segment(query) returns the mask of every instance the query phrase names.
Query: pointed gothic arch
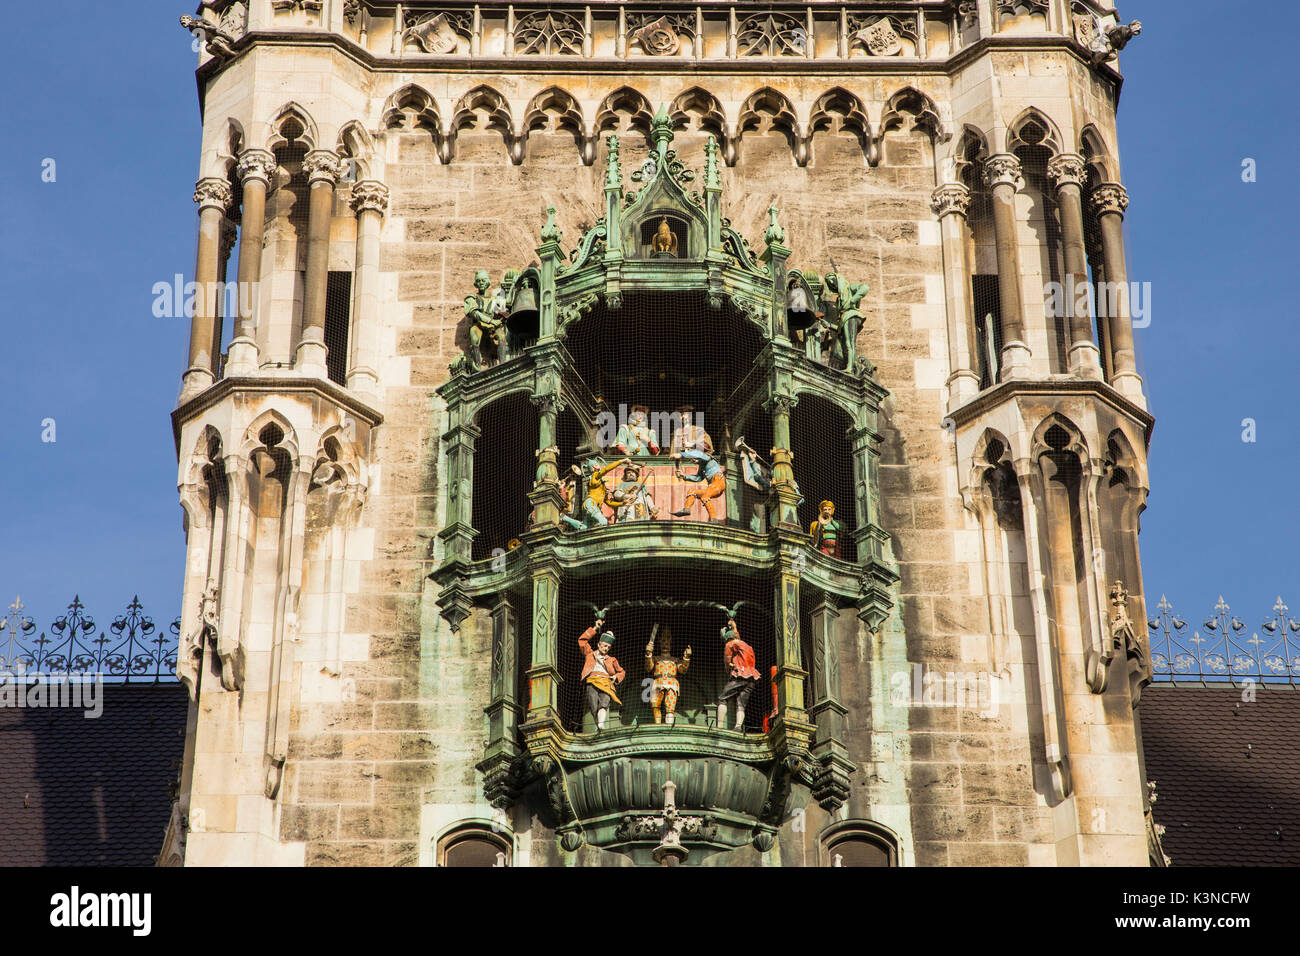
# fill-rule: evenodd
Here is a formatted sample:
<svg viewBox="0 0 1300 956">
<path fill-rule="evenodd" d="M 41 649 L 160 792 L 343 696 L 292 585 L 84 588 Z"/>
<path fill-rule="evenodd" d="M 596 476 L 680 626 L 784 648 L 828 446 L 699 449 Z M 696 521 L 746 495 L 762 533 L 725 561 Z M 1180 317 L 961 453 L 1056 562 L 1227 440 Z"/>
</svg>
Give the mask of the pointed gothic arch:
<svg viewBox="0 0 1300 956">
<path fill-rule="evenodd" d="M 735 130 L 735 140 L 738 147 L 746 132 L 761 134 L 776 132 L 783 136 L 790 148 L 795 162 L 800 166 L 806 165 L 808 156 L 805 132 L 788 97 L 768 85 L 749 95 L 741 105 Z"/>
<path fill-rule="evenodd" d="M 1022 111 L 1008 127 L 1007 153 L 1017 154 L 1023 150 L 1031 148 L 1039 148 L 1046 149 L 1051 157 L 1061 153 L 1063 140 L 1058 125 L 1042 111 L 1035 107 L 1029 107 Z"/>
<path fill-rule="evenodd" d="M 855 138 L 865 158 L 870 154 L 871 128 L 865 106 L 859 97 L 842 87 L 837 86 L 826 91 L 814 102 L 810 114 L 807 139 L 810 157 L 815 162 L 812 151 L 818 133 L 840 134 L 847 133 Z"/>
<path fill-rule="evenodd" d="M 580 152 L 584 165 L 591 165 L 595 157 L 595 138 L 588 136 L 586 122 L 581 105 L 571 94 L 557 86 L 552 85 L 533 96 L 526 107 L 516 134 L 525 140 L 534 132 L 545 132 L 566 133 L 571 135 Z"/>
<path fill-rule="evenodd" d="M 522 139 L 517 136 L 508 101 L 498 90 L 481 83 L 467 92 L 458 99 L 452 113 L 449 129 L 451 137 L 456 138 L 464 130 L 494 131 L 501 135 L 512 163 L 516 165 L 522 163 L 523 155 Z"/>
<path fill-rule="evenodd" d="M 592 131 L 596 137 L 607 132 L 616 132 L 622 128 L 639 132 L 645 139 L 648 148 L 653 107 L 646 95 L 629 86 L 622 86 L 608 94 L 601 102 L 597 109 Z M 626 122 L 620 122 L 620 117 L 624 117 Z"/>
<path fill-rule="evenodd" d="M 879 136 L 893 130 L 923 130 L 936 140 L 946 139 L 950 134 L 945 128 L 938 105 L 932 97 L 912 86 L 905 86 L 894 93 L 887 99 L 882 113 Z"/>
<path fill-rule="evenodd" d="M 320 147 L 321 141 L 316 123 L 305 109 L 295 102 L 289 102 L 283 106 L 266 125 L 263 135 L 263 146 L 273 151 L 277 148 L 291 142 L 299 144 L 308 151 Z"/>
</svg>

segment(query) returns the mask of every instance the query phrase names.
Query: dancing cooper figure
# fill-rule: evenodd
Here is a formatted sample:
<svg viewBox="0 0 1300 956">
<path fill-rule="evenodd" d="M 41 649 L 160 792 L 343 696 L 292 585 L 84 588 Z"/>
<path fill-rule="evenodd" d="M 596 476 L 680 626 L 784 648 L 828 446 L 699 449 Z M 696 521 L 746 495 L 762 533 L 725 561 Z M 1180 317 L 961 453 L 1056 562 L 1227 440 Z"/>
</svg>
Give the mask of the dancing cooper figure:
<svg viewBox="0 0 1300 956">
<path fill-rule="evenodd" d="M 615 687 L 624 680 L 626 672 L 611 653 L 615 634 L 608 630 L 601 633 L 604 623 L 604 612 L 597 612 L 596 622 L 579 637 L 578 644 L 585 657 L 581 678 L 585 688 L 586 703 L 595 721 L 598 732 L 604 730 L 611 701 L 622 706 Z M 597 650 L 592 650 L 591 641 L 598 633 Z"/>
</svg>

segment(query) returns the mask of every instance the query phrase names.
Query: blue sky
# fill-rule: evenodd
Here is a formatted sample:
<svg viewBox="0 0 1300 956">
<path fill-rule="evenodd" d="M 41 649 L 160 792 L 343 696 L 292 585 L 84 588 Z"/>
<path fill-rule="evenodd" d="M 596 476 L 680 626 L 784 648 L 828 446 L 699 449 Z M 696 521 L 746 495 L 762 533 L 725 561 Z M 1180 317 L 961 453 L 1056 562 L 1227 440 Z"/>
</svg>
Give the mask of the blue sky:
<svg viewBox="0 0 1300 956">
<path fill-rule="evenodd" d="M 199 125 L 190 40 L 176 21 L 185 4 L 136 0 L 117 16 L 103 17 L 102 3 L 60 2 L 61 23 L 94 23 L 94 29 L 55 30 L 45 22 L 16 24 L 0 38 L 6 142 L 0 160 L 5 202 L 0 222 L 0 270 L 6 294 L 0 392 L 0 595 L 5 605 L 18 593 L 43 628 L 77 592 L 104 627 L 136 592 L 161 624 L 178 613 L 184 552 L 171 422 L 188 337 L 186 320 L 154 318 L 152 285 L 193 270 Z M 1255 628 L 1280 593 L 1299 611 L 1300 431 L 1296 415 L 1298 198 L 1293 179 L 1298 150 L 1292 64 L 1274 52 L 1277 38 L 1296 36 L 1297 6 L 1275 3 L 1268 17 L 1226 16 L 1220 3 L 1130 0 L 1120 9 L 1146 27 L 1125 53 L 1120 119 L 1122 172 L 1132 200 L 1127 221 L 1130 279 L 1152 283 L 1152 325 L 1138 333 L 1140 360 L 1157 422 L 1151 448 L 1151 492 L 1140 541 L 1150 603 L 1164 592 L 1187 617 L 1199 622 L 1220 594 Z M 1242 183 L 1242 161 L 1256 160 L 1257 182 Z M 44 159 L 56 160 L 56 182 L 41 182 Z M 54 418 L 56 442 L 41 442 L 42 421 Z M 1255 442 L 1241 440 L 1246 418 L 1255 420 Z"/>
</svg>

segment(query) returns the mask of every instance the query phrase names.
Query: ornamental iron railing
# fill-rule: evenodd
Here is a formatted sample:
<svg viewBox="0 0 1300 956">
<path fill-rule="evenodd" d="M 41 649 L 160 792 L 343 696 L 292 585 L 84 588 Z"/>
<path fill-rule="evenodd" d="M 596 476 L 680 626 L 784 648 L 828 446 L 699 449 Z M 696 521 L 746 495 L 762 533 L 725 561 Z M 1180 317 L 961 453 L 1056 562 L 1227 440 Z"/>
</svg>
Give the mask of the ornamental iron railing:
<svg viewBox="0 0 1300 956">
<path fill-rule="evenodd" d="M 1248 631 L 1246 624 L 1234 614 L 1221 596 L 1199 630 L 1190 628 L 1186 620 L 1178 615 L 1163 594 L 1154 615 L 1147 623 L 1154 681 L 1239 684 L 1247 682 L 1300 684 L 1300 620 L 1293 616 L 1280 595 L 1272 609 L 1272 616 L 1263 621 L 1258 631 Z"/>
<path fill-rule="evenodd" d="M 36 625 L 18 597 L 9 605 L 8 615 L 0 619 L 0 681 L 62 675 L 97 676 L 106 682 L 114 683 L 175 681 L 180 625 L 179 616 L 164 628 L 157 627 L 136 596 L 105 630 L 97 629 L 95 620 L 87 614 L 77 595 L 65 613 L 53 621 L 49 629 L 38 634 Z"/>
</svg>

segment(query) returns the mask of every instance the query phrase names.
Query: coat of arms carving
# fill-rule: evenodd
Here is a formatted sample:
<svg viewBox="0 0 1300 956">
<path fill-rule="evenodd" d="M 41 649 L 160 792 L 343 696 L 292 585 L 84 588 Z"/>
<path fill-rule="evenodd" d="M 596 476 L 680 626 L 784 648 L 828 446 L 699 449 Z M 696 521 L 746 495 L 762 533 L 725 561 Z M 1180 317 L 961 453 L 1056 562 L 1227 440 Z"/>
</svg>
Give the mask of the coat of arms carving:
<svg viewBox="0 0 1300 956">
<path fill-rule="evenodd" d="M 891 21 L 888 17 L 882 17 L 858 31 L 856 38 L 863 44 L 872 56 L 891 56 L 900 54 L 903 48 L 902 39 L 895 30 Z"/>
<path fill-rule="evenodd" d="M 456 52 L 458 44 L 458 31 L 446 13 L 439 14 L 408 27 L 405 33 L 406 38 L 416 40 L 425 52 L 433 54 L 444 54 Z"/>
<path fill-rule="evenodd" d="M 681 35 L 672 19 L 665 15 L 643 25 L 631 33 L 631 39 L 639 43 L 645 54 L 659 56 L 676 54 L 681 48 Z"/>
</svg>

